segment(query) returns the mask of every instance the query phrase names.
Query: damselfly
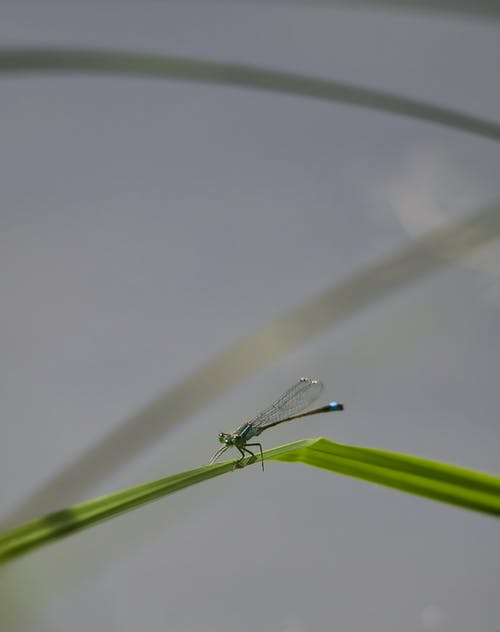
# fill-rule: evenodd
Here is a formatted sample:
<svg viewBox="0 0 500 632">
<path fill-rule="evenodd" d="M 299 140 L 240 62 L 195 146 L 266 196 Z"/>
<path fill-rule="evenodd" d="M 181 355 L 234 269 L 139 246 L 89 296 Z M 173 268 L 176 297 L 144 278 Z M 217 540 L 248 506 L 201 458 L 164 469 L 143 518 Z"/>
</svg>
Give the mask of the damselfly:
<svg viewBox="0 0 500 632">
<path fill-rule="evenodd" d="M 299 381 L 282 394 L 272 405 L 260 413 L 253 419 L 240 425 L 233 433 L 219 433 L 218 438 L 223 445 L 212 457 L 209 464 L 213 463 L 229 448 L 234 447 L 242 454 L 235 467 L 240 467 L 247 454 L 251 455 L 255 460 L 256 456 L 248 447 L 258 447 L 260 451 L 262 467 L 264 470 L 262 447 L 260 443 L 247 443 L 253 438 L 258 436 L 266 429 L 284 422 L 316 414 L 344 410 L 343 404 L 333 401 L 321 407 L 306 412 L 302 412 L 318 398 L 323 389 L 323 383 L 315 378 L 301 377 Z"/>
</svg>

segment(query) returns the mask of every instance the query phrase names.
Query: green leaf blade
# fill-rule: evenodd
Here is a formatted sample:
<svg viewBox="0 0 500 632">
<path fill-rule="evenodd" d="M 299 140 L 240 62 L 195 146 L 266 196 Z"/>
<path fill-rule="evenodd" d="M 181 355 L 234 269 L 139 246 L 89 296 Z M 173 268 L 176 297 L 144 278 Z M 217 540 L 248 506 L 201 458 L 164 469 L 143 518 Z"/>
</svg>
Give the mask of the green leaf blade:
<svg viewBox="0 0 500 632">
<path fill-rule="evenodd" d="M 335 443 L 320 437 L 298 448 L 281 452 L 270 458 L 287 462 L 300 462 L 316 467 L 436 500 L 469 509 L 498 516 L 500 515 L 500 478 L 448 464 L 433 461 L 414 456 L 355 446 L 348 446 Z"/>
<path fill-rule="evenodd" d="M 468 509 L 500 517 L 500 477 L 418 457 L 370 448 L 338 444 L 323 438 L 302 440 L 265 451 L 263 459 L 287 462 L 300 462 L 308 465 Z M 187 471 L 98 498 L 47 515 L 0 534 L 0 564 L 36 549 L 44 545 L 185 488 L 234 470 L 235 459 Z M 243 461 L 245 465 L 253 462 L 260 468 L 259 459 L 248 458 Z"/>
<path fill-rule="evenodd" d="M 399 95 L 361 86 L 301 74 L 279 71 L 261 67 L 141 52 L 95 49 L 31 47 L 0 48 L 0 74 L 17 75 L 24 73 L 92 73 L 120 75 L 200 82 L 299 96 L 355 106 L 420 120 L 488 138 L 498 142 L 500 138 L 500 126 L 496 121 L 488 120 L 456 110 Z"/>
<path fill-rule="evenodd" d="M 0 534 L 0 564 L 40 547 L 48 543 L 84 529 L 190 486 L 220 475 L 232 470 L 234 464 L 225 462 L 214 466 L 195 469 L 147 483 L 88 501 L 47 515 Z"/>
</svg>

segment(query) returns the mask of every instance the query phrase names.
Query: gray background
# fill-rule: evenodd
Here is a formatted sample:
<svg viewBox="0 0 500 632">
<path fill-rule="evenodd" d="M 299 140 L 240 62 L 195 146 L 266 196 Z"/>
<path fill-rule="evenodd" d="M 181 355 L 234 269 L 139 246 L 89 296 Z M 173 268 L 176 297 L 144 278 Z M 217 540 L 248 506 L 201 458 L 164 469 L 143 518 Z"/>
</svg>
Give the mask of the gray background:
<svg viewBox="0 0 500 632">
<path fill-rule="evenodd" d="M 153 443 L 127 445 L 128 462 L 112 465 L 125 421 L 140 423 L 142 411 L 218 353 L 295 307 L 452 219 L 473 212 L 500 195 L 499 148 L 490 140 L 387 114 L 294 97 L 232 88 L 133 78 L 28 76 L 0 79 L 0 327 L 0 397 L 2 414 L 0 518 L 4 524 L 200 465 L 217 449 L 216 436 L 265 406 L 300 375 L 319 376 L 326 385 L 325 398 L 344 400 L 347 412 L 278 427 L 262 437 L 265 448 L 308 436 L 405 452 L 492 472 L 500 472 L 498 406 L 500 274 L 499 242 L 378 302 L 295 348 L 163 432 Z M 36 552 L 4 568 L 0 581 L 0 626 L 5 631 L 167 630 L 186 632 L 213 630 L 341 631 L 500 630 L 498 523 L 490 518 L 310 468 L 268 462 L 264 476 L 257 466 L 195 487 Z M 3 2 L 0 8 L 0 45 L 94 46 L 165 53 L 257 65 L 325 77 L 403 94 L 499 121 L 499 24 L 460 15 L 402 13 L 316 4 L 247 2 Z M 36 506 L 34 495 L 58 474 L 56 489 Z"/>
</svg>

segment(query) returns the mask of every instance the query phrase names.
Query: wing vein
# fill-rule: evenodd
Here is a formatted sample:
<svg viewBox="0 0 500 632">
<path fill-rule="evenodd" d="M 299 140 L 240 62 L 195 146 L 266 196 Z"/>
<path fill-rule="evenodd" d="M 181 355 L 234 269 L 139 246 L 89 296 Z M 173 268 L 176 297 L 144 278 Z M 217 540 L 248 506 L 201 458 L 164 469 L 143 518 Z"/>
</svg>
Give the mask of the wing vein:
<svg viewBox="0 0 500 632">
<path fill-rule="evenodd" d="M 323 389 L 323 383 L 317 379 L 304 377 L 286 391 L 272 404 L 260 413 L 248 423 L 256 429 L 264 430 L 269 425 L 274 424 L 304 410 L 312 404 L 319 396 Z"/>
</svg>

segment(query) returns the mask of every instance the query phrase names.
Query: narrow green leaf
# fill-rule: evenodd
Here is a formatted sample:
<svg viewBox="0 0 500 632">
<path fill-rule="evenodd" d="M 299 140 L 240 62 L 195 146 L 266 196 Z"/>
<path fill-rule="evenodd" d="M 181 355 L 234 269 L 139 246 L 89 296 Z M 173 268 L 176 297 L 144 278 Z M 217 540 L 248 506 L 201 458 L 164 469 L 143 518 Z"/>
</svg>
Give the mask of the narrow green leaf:
<svg viewBox="0 0 500 632">
<path fill-rule="evenodd" d="M 500 477 L 416 457 L 368 448 L 338 444 L 323 438 L 303 440 L 265 451 L 264 459 L 291 462 L 300 462 L 317 467 L 477 511 L 500 516 Z M 188 471 L 92 500 L 45 516 L 15 528 L 0 535 L 0 564 L 53 541 L 197 483 L 234 470 L 233 460 Z M 253 459 L 247 458 L 244 464 L 249 464 Z"/>
<path fill-rule="evenodd" d="M 63 537 L 173 493 L 187 487 L 233 470 L 234 462 L 225 462 L 211 466 L 203 467 L 167 477 L 85 502 L 47 515 L 0 534 L 0 564 L 37 548 L 49 542 Z"/>
<path fill-rule="evenodd" d="M 500 477 L 409 455 L 394 453 L 376 449 L 338 444 L 323 438 L 307 440 L 295 449 L 291 449 L 294 444 L 266 452 L 267 457 L 276 460 L 292 462 L 301 462 L 309 465 L 404 491 L 461 507 L 500 516 Z"/>
<path fill-rule="evenodd" d="M 500 140 L 500 125 L 495 122 L 423 101 L 356 85 L 293 73 L 271 70 L 267 68 L 231 63 L 223 63 L 200 59 L 178 57 L 166 55 L 96 49 L 69 49 L 31 48 L 0 48 L 0 73 L 9 74 L 49 72 L 80 73 L 95 73 L 144 77 L 153 77 L 233 86 L 293 95 L 353 105 L 359 107 L 382 111 L 449 127 L 495 140 Z"/>
</svg>

